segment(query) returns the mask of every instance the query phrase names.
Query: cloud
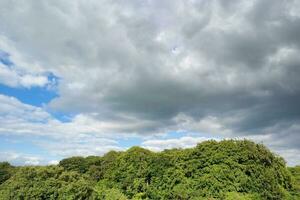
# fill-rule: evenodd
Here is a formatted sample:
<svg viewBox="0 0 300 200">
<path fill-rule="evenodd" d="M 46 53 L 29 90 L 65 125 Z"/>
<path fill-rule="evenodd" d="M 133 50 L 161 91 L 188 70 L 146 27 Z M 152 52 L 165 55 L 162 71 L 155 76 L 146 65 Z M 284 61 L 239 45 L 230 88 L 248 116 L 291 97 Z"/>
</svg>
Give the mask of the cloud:
<svg viewBox="0 0 300 200">
<path fill-rule="evenodd" d="M 286 160 L 288 165 L 290 166 L 294 166 L 299 165 L 300 156 L 300 152 L 299 149 L 282 149 L 280 150 L 276 150 L 276 153 L 281 156 Z"/>
<path fill-rule="evenodd" d="M 51 138 L 46 140 L 36 140 L 34 143 L 38 146 L 47 150 L 51 156 L 57 156 L 61 158 L 76 156 L 102 155 L 112 150 L 120 151 L 125 149 L 117 141 L 109 138 L 100 137 L 94 134 L 90 133 L 91 134 L 81 135 L 81 137 L 75 136 L 75 139 L 71 137 L 66 138 L 62 139 L 57 139 L 51 140 Z"/>
<path fill-rule="evenodd" d="M 60 162 L 56 160 L 52 160 L 47 163 L 50 165 L 56 165 Z"/>
<path fill-rule="evenodd" d="M 204 142 L 202 141 L 213 140 L 211 139 L 218 140 L 214 138 L 200 137 L 194 137 L 186 136 L 184 137 L 172 139 L 159 139 L 147 140 L 142 143 L 142 147 L 155 151 L 161 151 L 165 149 L 180 148 L 190 148 L 195 146 L 199 143 Z"/>
<path fill-rule="evenodd" d="M 49 155 L 54 156 L 65 157 L 77 155 L 85 156 L 90 155 L 101 155 L 111 150 L 122 150 L 123 148 L 118 143 L 116 139 L 121 136 L 113 131 L 119 128 L 114 127 L 115 124 L 111 124 L 108 122 L 103 122 L 95 119 L 91 116 L 79 114 L 70 120 L 72 121 L 62 122 L 56 119 L 43 108 L 38 107 L 25 104 L 13 97 L 9 97 L 4 95 L 0 95 L 0 136 L 16 136 L 22 138 L 27 138 L 36 146 L 47 151 Z M 130 135 L 122 135 L 124 137 L 130 137 Z"/>
<path fill-rule="evenodd" d="M 13 69 L 6 66 L 0 62 L 0 83 L 7 85 L 11 87 L 23 87 L 28 88 L 36 86 L 37 87 L 42 87 L 48 84 L 49 82 L 47 76 L 37 75 L 25 74 L 21 74 L 16 71 Z"/>
<path fill-rule="evenodd" d="M 19 153 L 9 151 L 11 152 L 1 152 L 0 156 L 0 160 L 4 160 L 9 162 L 15 165 L 37 165 L 41 164 L 42 158 L 36 156 Z"/>
<path fill-rule="evenodd" d="M 167 132 L 158 132 L 154 134 L 141 135 L 134 133 L 118 132 L 118 131 L 130 129 L 137 126 L 136 124 L 131 125 L 127 123 L 116 124 L 115 122 L 103 121 L 92 115 L 88 115 L 78 114 L 69 121 L 62 122 L 56 119 L 43 108 L 38 107 L 25 104 L 13 97 L 0 95 L 0 136 L 16 136 L 14 140 L 18 143 L 25 138 L 34 146 L 47 152 L 48 156 L 58 158 L 74 156 L 102 155 L 111 150 L 121 151 L 127 148 L 119 142 L 119 138 L 125 139 L 140 138 L 141 142 L 141 146 L 154 151 L 160 151 L 164 149 L 177 148 L 187 148 L 192 147 L 203 141 L 212 139 L 219 140 L 223 138 L 250 139 L 260 143 L 264 143 L 273 150 L 286 158 L 289 164 L 293 165 L 298 162 L 296 153 L 298 152 L 298 135 L 300 128 L 297 123 L 278 124 L 254 135 L 252 134 L 241 136 L 235 133 L 230 129 L 226 129 L 226 123 L 231 123 L 236 120 L 235 118 L 223 119 L 209 116 L 198 121 L 190 117 L 180 114 L 173 119 L 175 125 L 170 129 L 182 131 L 184 136 L 172 138 L 165 137 L 166 134 L 172 136 L 172 134 Z M 12 151 L 2 153 L 0 160 L 6 160 L 16 164 L 34 165 L 51 163 L 38 153 L 31 155 Z M 199 136 L 198 130 L 203 130 L 206 136 Z M 295 157 L 292 156 L 295 152 Z"/>
<path fill-rule="evenodd" d="M 22 123 L 18 124 L 20 130 L 36 134 L 57 135 L 78 135 L 90 132 L 109 135 L 120 134 L 139 134 L 143 137 L 149 135 L 179 130 L 206 132 L 220 134 L 225 137 L 252 137 L 267 136 L 266 143 L 271 143 L 285 136 L 275 148 L 299 149 L 297 127 L 300 121 L 300 66 L 299 52 L 300 48 L 300 30 L 299 3 L 295 1 L 266 0 L 220 1 L 115 1 L 94 1 L 84 2 L 77 0 L 71 2 L 53 1 L 12 1 L 4 0 L 0 2 L 0 25 L 1 29 L 0 48 L 11 55 L 11 59 L 18 69 L 32 75 L 50 72 L 61 79 L 58 86 L 59 96 L 46 105 L 47 109 L 75 113 L 80 113 L 68 123 L 62 123 L 54 119 L 49 120 L 44 124 L 35 124 L 28 129 L 21 128 Z M 33 79 L 29 77 L 22 81 L 5 80 L 5 84 L 42 85 L 43 81 L 37 77 Z M 2 77 L 15 76 L 15 73 L 1 68 Z M 16 122 L 3 126 L 8 133 L 17 132 L 12 127 Z M 23 122 L 24 127 L 29 124 Z"/>
</svg>

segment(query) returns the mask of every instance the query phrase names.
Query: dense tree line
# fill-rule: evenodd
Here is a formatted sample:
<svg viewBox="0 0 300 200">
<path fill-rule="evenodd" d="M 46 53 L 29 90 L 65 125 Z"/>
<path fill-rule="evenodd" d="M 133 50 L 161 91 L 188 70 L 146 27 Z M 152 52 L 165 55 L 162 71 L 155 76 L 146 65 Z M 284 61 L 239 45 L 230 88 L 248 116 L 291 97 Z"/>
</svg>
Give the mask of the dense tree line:
<svg viewBox="0 0 300 200">
<path fill-rule="evenodd" d="M 64 159 L 56 166 L 35 166 L 15 167 L 6 162 L 0 163 L 0 199 L 6 200 L 15 199 L 25 200 L 38 199 L 89 199 L 94 200 L 159 199 L 197 200 L 204 199 L 225 199 L 230 200 L 247 199 L 300 199 L 300 167 L 287 168 L 283 159 L 269 151 L 265 146 L 246 140 L 225 140 L 220 142 L 212 141 L 202 142 L 193 148 L 185 149 L 172 149 L 157 153 L 138 147 L 133 147 L 124 152 L 111 151 L 103 156 L 75 157 Z"/>
</svg>

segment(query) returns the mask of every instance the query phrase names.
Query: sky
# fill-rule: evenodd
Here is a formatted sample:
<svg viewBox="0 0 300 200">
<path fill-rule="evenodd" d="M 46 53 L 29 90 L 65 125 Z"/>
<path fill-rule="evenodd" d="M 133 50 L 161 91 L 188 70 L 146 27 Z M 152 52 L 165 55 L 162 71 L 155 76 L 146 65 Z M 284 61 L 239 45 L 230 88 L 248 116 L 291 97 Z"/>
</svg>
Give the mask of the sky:
<svg viewBox="0 0 300 200">
<path fill-rule="evenodd" d="M 187 148 L 205 140 L 240 139 L 249 139 L 265 145 L 286 160 L 288 165 L 300 165 L 300 1 L 296 0 L 123 0 L 74 0 L 70 1 L 54 0 L 0 0 L 0 161 L 8 161 L 16 165 L 37 165 L 56 164 L 60 159 L 72 156 L 102 155 L 111 150 L 124 150 L 136 145 L 155 151 L 160 151 L 166 148 Z"/>
</svg>

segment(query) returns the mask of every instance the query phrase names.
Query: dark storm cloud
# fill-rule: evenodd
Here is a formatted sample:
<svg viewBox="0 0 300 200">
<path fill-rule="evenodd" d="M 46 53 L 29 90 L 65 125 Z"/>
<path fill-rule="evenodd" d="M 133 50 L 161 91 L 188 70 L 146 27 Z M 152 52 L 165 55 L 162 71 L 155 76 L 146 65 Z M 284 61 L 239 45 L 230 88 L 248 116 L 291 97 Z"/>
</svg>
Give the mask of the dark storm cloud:
<svg viewBox="0 0 300 200">
<path fill-rule="evenodd" d="M 277 63 L 269 61 L 271 57 L 280 56 L 282 48 L 298 52 L 298 35 L 299 18 L 290 15 L 290 8 L 292 4 L 288 1 L 256 1 L 244 11 L 238 11 L 247 4 L 232 2 L 224 3 L 221 0 L 219 4 L 208 3 L 204 4 L 198 4 L 193 10 L 196 16 L 207 8 L 210 14 L 201 18 L 204 22 L 192 24 L 188 18 L 177 22 L 173 21 L 170 27 L 160 27 L 159 22 L 154 20 L 153 12 L 149 11 L 146 15 L 141 14 L 141 18 L 136 18 L 135 14 L 119 19 L 127 38 L 134 48 L 132 62 L 122 62 L 122 56 L 115 73 L 121 73 L 122 75 L 112 74 L 111 80 L 116 75 L 116 82 L 104 89 L 103 98 L 99 98 L 99 102 L 107 106 L 109 111 L 142 118 L 153 121 L 159 121 L 164 120 L 166 126 L 173 123 L 167 121 L 180 113 L 184 113 L 198 120 L 209 115 L 224 117 L 228 113 L 247 111 L 239 121 L 226 125 L 239 133 L 244 132 L 248 134 L 276 124 L 283 121 L 298 120 L 300 113 L 298 104 L 299 94 L 299 61 L 288 51 L 286 57 L 278 58 Z M 154 40 L 161 31 L 176 35 L 168 42 L 183 48 L 182 53 L 174 60 L 167 46 L 162 45 Z M 174 75 L 169 72 L 174 70 L 181 60 L 192 54 L 195 58 L 194 68 L 180 69 L 178 74 Z M 165 8 L 160 8 L 158 13 L 168 12 L 175 17 L 181 18 L 176 11 Z M 234 14 L 238 16 L 236 21 L 241 20 L 237 25 L 230 21 Z M 206 59 L 208 63 L 201 63 L 197 57 Z M 118 54 L 113 54 L 109 56 L 118 61 Z M 159 123 L 154 123 L 153 129 L 160 129 Z M 97 86 L 92 86 L 91 91 L 98 92 Z M 224 18 L 220 21 L 215 20 L 213 16 Z M 226 28 L 227 24 L 233 23 L 232 27 Z M 132 5 L 128 9 L 133 9 L 137 5 Z M 202 65 L 207 65 L 204 71 Z M 189 33 L 185 35 L 187 29 Z"/>
</svg>

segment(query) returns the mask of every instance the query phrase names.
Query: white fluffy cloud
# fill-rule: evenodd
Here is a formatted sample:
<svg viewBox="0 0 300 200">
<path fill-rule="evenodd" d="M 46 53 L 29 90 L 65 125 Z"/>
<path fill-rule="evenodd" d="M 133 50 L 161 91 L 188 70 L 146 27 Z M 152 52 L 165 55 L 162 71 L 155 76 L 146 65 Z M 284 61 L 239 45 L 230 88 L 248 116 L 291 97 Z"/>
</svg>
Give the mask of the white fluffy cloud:
<svg viewBox="0 0 300 200">
<path fill-rule="evenodd" d="M 89 116 L 79 115 L 75 116 L 70 122 L 62 122 L 54 118 L 42 108 L 24 104 L 17 100 L 17 98 L 0 95 L 0 135 L 25 137 L 30 139 L 32 143 L 42 148 L 47 150 L 50 155 L 64 157 L 75 155 L 100 155 L 110 150 L 121 150 L 121 148 L 116 140 L 119 135 L 117 134 L 113 135 L 107 131 L 114 128 L 106 123 L 96 120 Z"/>
<path fill-rule="evenodd" d="M 13 69 L 8 67 L 1 63 L 0 64 L 0 83 L 7 85 L 11 87 L 24 87 L 29 88 L 35 86 L 42 87 L 48 84 L 49 82 L 47 76 L 39 75 L 25 74 L 21 74 L 16 71 Z"/>
<path fill-rule="evenodd" d="M 180 148 L 188 148 L 196 146 L 198 143 L 209 140 L 219 140 L 215 138 L 199 137 L 195 137 L 185 136 L 187 137 L 183 137 L 174 139 L 159 139 L 147 140 L 142 143 L 142 146 L 145 148 L 155 151 L 161 151 L 165 149 Z"/>
<path fill-rule="evenodd" d="M 11 152 L 1 152 L 0 155 L 0 160 L 3 161 L 7 161 L 17 165 L 38 165 L 43 163 L 41 161 L 44 159 L 37 156 L 24 154 L 10 151 Z"/>
</svg>

